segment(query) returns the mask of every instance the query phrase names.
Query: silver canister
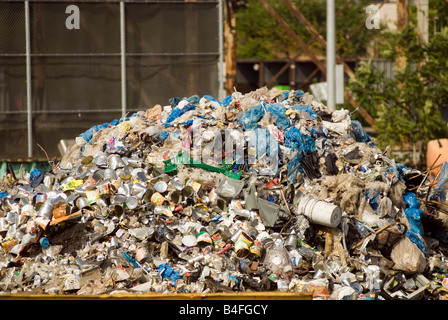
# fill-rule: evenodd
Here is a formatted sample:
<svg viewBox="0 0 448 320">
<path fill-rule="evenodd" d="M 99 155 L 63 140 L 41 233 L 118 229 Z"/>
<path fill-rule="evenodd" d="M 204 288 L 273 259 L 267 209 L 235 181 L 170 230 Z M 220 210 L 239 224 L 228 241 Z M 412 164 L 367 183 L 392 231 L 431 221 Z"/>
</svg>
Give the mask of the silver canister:
<svg viewBox="0 0 448 320">
<path fill-rule="evenodd" d="M 175 191 L 173 190 L 177 190 L 182 191 L 183 187 L 183 185 L 177 181 L 175 180 L 170 180 L 168 183 L 168 187 L 169 189 Z"/>
<path fill-rule="evenodd" d="M 286 249 L 290 251 L 296 248 L 297 248 L 298 242 L 298 238 L 296 234 L 295 233 L 291 233 L 287 238 L 285 242 L 285 245 Z"/>
<path fill-rule="evenodd" d="M 110 242 L 110 246 L 113 248 L 115 248 L 119 246 L 119 242 L 118 238 L 114 236 L 115 237 L 111 237 Z"/>
</svg>

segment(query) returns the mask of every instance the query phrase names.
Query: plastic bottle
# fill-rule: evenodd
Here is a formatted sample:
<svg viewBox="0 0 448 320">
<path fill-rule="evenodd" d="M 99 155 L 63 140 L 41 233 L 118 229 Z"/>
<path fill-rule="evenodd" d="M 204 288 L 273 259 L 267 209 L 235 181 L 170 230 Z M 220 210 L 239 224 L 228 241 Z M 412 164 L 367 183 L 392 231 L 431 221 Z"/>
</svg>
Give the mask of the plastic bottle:
<svg viewBox="0 0 448 320">
<path fill-rule="evenodd" d="M 275 239 L 275 240 L 267 244 L 266 250 L 265 263 L 268 268 L 272 271 L 272 273 L 280 277 L 287 277 L 286 272 L 292 269 L 292 264 L 291 259 L 287 250 L 284 246 L 282 239 Z"/>
</svg>

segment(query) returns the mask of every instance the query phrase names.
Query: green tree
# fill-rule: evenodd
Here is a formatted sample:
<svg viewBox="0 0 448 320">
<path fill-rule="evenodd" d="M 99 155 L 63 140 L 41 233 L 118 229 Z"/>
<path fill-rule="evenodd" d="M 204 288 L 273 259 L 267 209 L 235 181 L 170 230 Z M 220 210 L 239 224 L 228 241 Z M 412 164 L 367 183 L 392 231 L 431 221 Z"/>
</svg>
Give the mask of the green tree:
<svg viewBox="0 0 448 320">
<path fill-rule="evenodd" d="M 247 0 L 247 6 L 237 11 L 237 57 L 255 59 L 292 58 L 300 51 L 298 46 L 274 20 L 258 0 Z M 359 29 L 350 41 L 345 41 L 346 37 L 354 31 L 358 25 L 362 25 L 366 16 L 365 8 L 371 4 L 371 0 L 352 1 L 336 19 L 336 46 L 342 45 L 338 53 L 344 58 L 358 58 L 366 55 L 372 35 L 375 30 Z M 294 0 L 292 1 L 317 31 L 321 31 L 322 38 L 326 39 L 326 0 Z M 288 8 L 279 0 L 267 0 L 271 6 L 294 31 L 298 35 L 307 43 L 312 40 L 312 36 Z M 310 43 L 311 50 L 318 56 L 325 56 L 325 49 L 315 40 Z M 346 4 L 347 0 L 336 0 L 336 12 Z"/>
<path fill-rule="evenodd" d="M 370 62 L 362 62 L 356 70 L 356 77 L 350 80 L 348 86 L 357 101 L 374 117 L 378 133 L 376 141 L 380 147 L 396 146 L 416 152 L 420 152 L 421 156 L 418 163 L 410 163 L 414 165 L 424 164 L 427 141 L 434 139 L 448 137 L 447 123 L 443 121 L 440 110 L 448 105 L 448 28 L 443 29 L 443 32 L 435 34 L 428 43 L 422 43 L 419 39 L 415 26 L 411 24 L 402 32 L 390 32 L 385 34 L 380 46 L 381 57 L 395 61 L 405 58 L 402 66 L 398 67 L 396 63 L 394 68 L 395 74 L 393 79 L 388 79 Z M 402 159 L 407 162 L 411 159 Z"/>
</svg>

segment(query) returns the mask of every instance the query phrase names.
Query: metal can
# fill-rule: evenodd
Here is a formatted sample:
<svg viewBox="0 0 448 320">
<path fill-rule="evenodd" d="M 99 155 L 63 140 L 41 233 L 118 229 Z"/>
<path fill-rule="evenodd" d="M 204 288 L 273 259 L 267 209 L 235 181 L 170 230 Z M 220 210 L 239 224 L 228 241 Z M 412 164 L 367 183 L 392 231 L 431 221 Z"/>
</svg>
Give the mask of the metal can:
<svg viewBox="0 0 448 320">
<path fill-rule="evenodd" d="M 249 248 L 253 242 L 251 238 L 246 233 L 242 232 L 239 237 L 237 241 L 235 243 L 235 251 L 236 255 L 240 258 L 242 258 L 246 257 L 249 253 L 250 252 Z"/>
<path fill-rule="evenodd" d="M 151 202 L 155 204 L 157 206 L 162 205 L 162 203 L 166 200 L 159 192 L 155 192 L 151 197 Z"/>
<path fill-rule="evenodd" d="M 206 245 L 213 244 L 213 242 L 206 228 L 201 228 L 197 236 L 197 239 L 198 245 Z"/>
</svg>

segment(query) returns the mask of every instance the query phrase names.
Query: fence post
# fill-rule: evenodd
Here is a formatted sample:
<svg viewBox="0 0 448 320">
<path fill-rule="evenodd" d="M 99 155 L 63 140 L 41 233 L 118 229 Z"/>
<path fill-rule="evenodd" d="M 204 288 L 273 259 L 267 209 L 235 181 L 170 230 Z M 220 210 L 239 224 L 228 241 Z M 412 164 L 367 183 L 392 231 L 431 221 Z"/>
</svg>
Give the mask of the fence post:
<svg viewBox="0 0 448 320">
<path fill-rule="evenodd" d="M 120 32 L 121 54 L 121 92 L 122 102 L 121 100 L 122 115 L 123 119 L 125 117 L 127 108 L 126 103 L 127 105 L 126 82 L 126 54 L 125 31 L 126 33 L 125 26 L 125 6 L 124 1 L 120 1 Z"/>
<path fill-rule="evenodd" d="M 30 159 L 33 155 L 33 143 L 32 120 L 32 94 L 31 85 L 32 87 L 31 78 L 31 59 L 30 36 L 30 26 L 29 5 L 29 1 L 24 1 L 25 9 L 25 19 L 26 51 L 26 75 L 27 109 L 27 138 L 28 156 Z"/>
<path fill-rule="evenodd" d="M 218 3 L 219 8 L 218 9 L 218 40 L 219 54 L 218 71 L 219 79 L 218 86 L 219 84 L 218 93 L 218 99 L 222 101 L 225 97 L 224 86 L 225 71 L 224 70 L 224 55 L 223 50 L 224 52 L 223 38 L 224 34 L 223 33 L 223 0 L 219 0 Z"/>
<path fill-rule="evenodd" d="M 335 0 L 327 0 L 327 43 L 326 52 L 327 84 L 327 105 L 331 110 L 335 110 L 336 102 L 335 70 L 335 50 L 336 52 L 335 43 Z"/>
</svg>

